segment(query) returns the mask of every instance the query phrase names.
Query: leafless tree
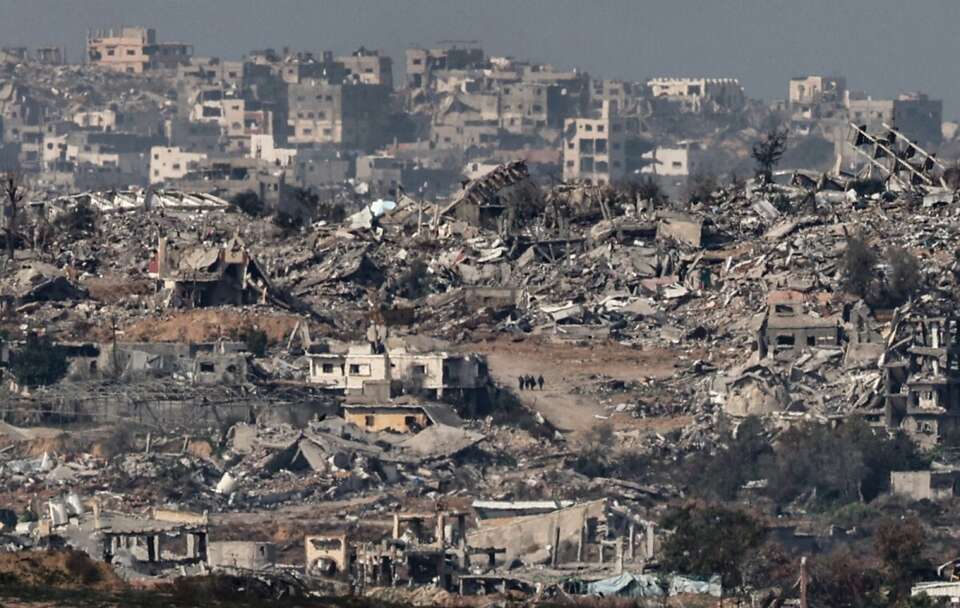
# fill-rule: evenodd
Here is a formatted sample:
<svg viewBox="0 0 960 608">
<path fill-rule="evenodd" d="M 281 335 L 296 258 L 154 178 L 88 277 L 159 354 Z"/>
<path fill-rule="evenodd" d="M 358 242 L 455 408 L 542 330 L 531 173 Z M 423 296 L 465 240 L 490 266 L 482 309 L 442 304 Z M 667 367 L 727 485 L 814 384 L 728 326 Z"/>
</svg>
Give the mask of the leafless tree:
<svg viewBox="0 0 960 608">
<path fill-rule="evenodd" d="M 16 237 L 21 204 L 26 194 L 26 181 L 22 172 L 13 170 L 2 174 L 2 187 L 5 207 L 4 212 L 6 217 L 5 228 L 5 236 L 8 259 L 13 260 L 14 256 Z"/>
</svg>

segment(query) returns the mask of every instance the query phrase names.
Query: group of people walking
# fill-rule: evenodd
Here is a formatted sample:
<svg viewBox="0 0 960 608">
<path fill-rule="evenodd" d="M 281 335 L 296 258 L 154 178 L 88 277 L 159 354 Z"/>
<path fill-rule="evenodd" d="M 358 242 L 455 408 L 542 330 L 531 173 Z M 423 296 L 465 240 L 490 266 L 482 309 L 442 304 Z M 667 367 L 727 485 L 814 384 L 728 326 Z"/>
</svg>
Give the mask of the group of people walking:
<svg viewBox="0 0 960 608">
<path fill-rule="evenodd" d="M 518 376 L 518 383 L 520 391 L 527 390 L 537 390 L 535 389 L 543 390 L 544 383 L 544 379 L 542 375 L 535 378 L 531 375 Z"/>
</svg>

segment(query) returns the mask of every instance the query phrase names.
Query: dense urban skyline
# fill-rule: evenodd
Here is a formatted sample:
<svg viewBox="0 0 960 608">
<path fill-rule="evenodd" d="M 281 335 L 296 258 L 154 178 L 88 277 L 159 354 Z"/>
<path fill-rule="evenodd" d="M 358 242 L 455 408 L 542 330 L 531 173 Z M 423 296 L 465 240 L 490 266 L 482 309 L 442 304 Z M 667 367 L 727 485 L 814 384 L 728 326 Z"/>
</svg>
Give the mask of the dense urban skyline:
<svg viewBox="0 0 960 608">
<path fill-rule="evenodd" d="M 371 1 L 357 2 L 263 2 L 212 0 L 199 3 L 94 0 L 81 2 L 3 0 L 0 37 L 6 45 L 64 45 L 72 62 L 81 59 L 86 29 L 136 23 L 156 28 L 163 39 L 193 43 L 197 54 L 238 58 L 252 48 L 291 46 L 298 49 L 348 52 L 360 46 L 384 49 L 397 59 L 408 45 L 431 45 L 441 40 L 477 40 L 487 51 L 580 68 L 602 77 L 636 79 L 663 75 L 738 77 L 751 97 L 767 99 L 785 98 L 788 77 L 806 73 L 845 74 L 851 87 L 881 98 L 916 89 L 945 100 L 945 119 L 955 119 L 960 108 L 960 84 L 944 77 L 952 74 L 951 63 L 960 46 L 951 29 L 960 15 L 960 3 L 932 0 L 909 4 L 887 0 L 855 0 L 847 2 L 729 1 L 702 3 L 689 0 L 666 2 L 613 1 L 601 3 L 532 1 L 516 5 L 498 0 L 479 3 L 456 0 L 444 3 Z"/>
</svg>

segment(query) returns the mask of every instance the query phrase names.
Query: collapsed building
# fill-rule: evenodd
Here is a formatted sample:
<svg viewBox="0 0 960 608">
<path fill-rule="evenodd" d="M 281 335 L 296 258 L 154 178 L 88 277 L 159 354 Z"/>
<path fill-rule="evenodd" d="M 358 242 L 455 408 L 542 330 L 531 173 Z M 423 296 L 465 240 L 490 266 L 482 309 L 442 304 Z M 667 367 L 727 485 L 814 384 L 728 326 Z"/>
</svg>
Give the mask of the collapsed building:
<svg viewBox="0 0 960 608">
<path fill-rule="evenodd" d="M 55 535 L 64 538 L 68 543 L 94 557 L 132 571 L 153 572 L 164 569 L 170 570 L 188 567 L 201 567 L 207 561 L 209 522 L 206 515 L 165 509 L 152 509 L 148 516 L 104 511 L 97 500 L 83 501 L 74 492 L 61 499 L 48 501 L 48 516 L 31 526 L 39 538 Z"/>
<path fill-rule="evenodd" d="M 960 428 L 960 333 L 957 319 L 951 315 L 929 316 L 906 308 L 895 317 L 880 364 L 884 376 L 874 392 L 865 415 L 875 423 L 891 429 L 901 429 L 926 449 L 933 447 Z"/>
<path fill-rule="evenodd" d="M 539 205 L 539 189 L 532 182 L 525 162 L 521 160 L 502 165 L 483 175 L 463 183 L 461 189 L 456 193 L 451 201 L 439 211 L 439 217 L 451 216 L 473 225 L 491 229 L 502 229 L 506 226 L 510 226 L 521 217 L 529 216 L 531 204 L 535 207 Z"/>
<path fill-rule="evenodd" d="M 511 590 L 530 593 L 544 582 L 557 587 L 569 586 L 569 579 L 584 576 L 597 581 L 612 573 L 622 574 L 625 568 L 636 567 L 653 558 L 656 544 L 655 526 L 605 499 L 575 505 L 546 502 L 514 502 L 476 501 L 471 509 L 479 515 L 474 531 L 468 531 L 469 512 L 445 510 L 434 513 L 405 512 L 392 514 L 392 533 L 379 543 L 355 541 L 346 533 L 306 536 L 305 541 L 306 571 L 318 576 L 335 577 L 349 576 L 358 589 L 431 584 L 466 596 Z M 587 575 L 583 575 L 586 563 L 596 568 Z"/>
<path fill-rule="evenodd" d="M 242 241 L 235 237 L 220 246 L 197 245 L 192 247 L 171 245 L 165 237 L 161 236 L 154 259 L 150 262 L 148 274 L 159 281 L 164 294 L 164 300 L 167 307 L 201 307 L 225 304 L 243 305 L 268 302 L 273 295 L 270 280 Z"/>
</svg>

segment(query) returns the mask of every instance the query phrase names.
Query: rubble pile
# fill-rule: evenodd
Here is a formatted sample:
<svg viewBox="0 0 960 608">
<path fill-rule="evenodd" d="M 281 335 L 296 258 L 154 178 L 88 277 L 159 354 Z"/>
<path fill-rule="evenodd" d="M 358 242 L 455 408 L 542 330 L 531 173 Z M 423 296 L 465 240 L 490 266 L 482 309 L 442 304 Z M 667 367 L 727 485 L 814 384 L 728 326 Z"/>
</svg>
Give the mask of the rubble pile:
<svg viewBox="0 0 960 608">
<path fill-rule="evenodd" d="M 506 199 L 493 187 L 472 189 L 452 206 L 427 208 L 407 197 L 365 222 L 321 223 L 294 229 L 264 224 L 231 209 L 154 209 L 97 213 L 93 230 L 53 231 L 6 264 L 15 271 L 1 281 L 7 307 L 22 321 L 6 325 L 15 350 L 39 328 L 69 346 L 70 377 L 46 387 L 20 387 L 8 374 L 6 418 L 19 424 L 101 422 L 107 414 L 136 430 L 131 444 L 115 453 L 78 446 L 31 451 L 28 431 L 7 428 L 10 448 L 0 448 L 0 472 L 8 502 L 31 509 L 68 491 L 125 514 L 158 507 L 240 518 L 344 503 L 352 507 L 314 520 L 314 524 L 376 538 L 374 521 L 421 501 L 444 506 L 483 497 L 528 510 L 543 496 L 614 499 L 634 513 L 636 527 L 686 488 L 577 473 L 591 427 L 612 426 L 613 452 L 673 462 L 723 447 L 722 428 L 748 416 L 760 416 L 774 428 L 860 416 L 880 428 L 898 427 L 930 446 L 953 427 L 955 413 L 948 392 L 928 391 L 952 371 L 957 324 L 944 306 L 957 290 L 953 244 L 960 218 L 947 204 L 927 204 L 912 195 L 861 196 L 853 184 L 845 191 L 773 183 L 723 187 L 701 203 L 682 206 L 635 199 L 616 189 L 563 185 L 524 200 L 522 170 L 504 168 Z M 412 532 L 384 546 L 358 543 L 352 577 L 357 586 L 377 588 L 369 564 L 390 562 L 395 580 L 419 580 L 403 562 L 436 550 Z M 466 543 L 459 567 L 462 593 L 478 592 L 496 575 L 523 591 L 538 577 L 522 569 L 505 578 L 494 553 L 490 567 L 477 568 Z M 922 259 L 921 297 L 890 304 L 892 251 L 903 249 Z M 538 385 L 519 356 L 500 363 L 513 343 L 574 354 Z M 876 250 L 871 293 L 852 294 L 848 266 L 851 241 Z M 533 542 L 516 556 L 525 569 L 568 557 Z M 335 551 L 308 563 L 306 568 L 337 571 Z M 647 363 L 626 374 L 611 363 L 625 354 Z M 474 535 L 494 544 L 506 542 L 480 521 Z M 16 529 L 34 536 L 45 529 L 21 524 Z"/>
</svg>

